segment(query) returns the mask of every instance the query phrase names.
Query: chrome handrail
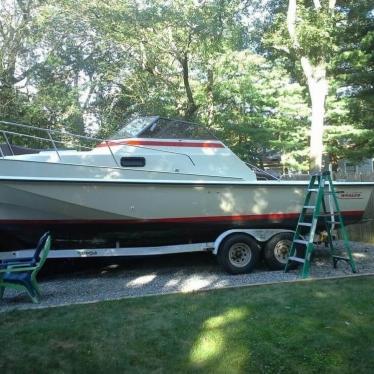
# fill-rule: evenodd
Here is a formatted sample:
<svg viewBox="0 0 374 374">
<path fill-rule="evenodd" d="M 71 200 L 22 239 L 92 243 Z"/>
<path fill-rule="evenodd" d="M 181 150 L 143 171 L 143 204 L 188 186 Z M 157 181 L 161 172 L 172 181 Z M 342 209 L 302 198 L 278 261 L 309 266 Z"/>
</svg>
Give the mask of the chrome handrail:
<svg viewBox="0 0 374 374">
<path fill-rule="evenodd" d="M 61 161 L 61 157 L 56 146 L 55 142 L 52 137 L 49 131 L 48 134 L 48 135 L 54 148 L 57 155 L 60 161 Z"/>
<path fill-rule="evenodd" d="M 51 141 L 51 139 L 39 137 L 37 136 L 25 134 L 21 134 L 16 132 L 5 130 L 0 130 L 0 131 L 7 140 L 6 134 L 25 137 L 38 140 Z M 54 143 L 65 144 L 65 142 L 52 139 Z M 88 150 L 91 150 L 92 148 L 87 146 L 81 145 L 79 145 L 80 147 L 85 148 Z M 11 144 L 8 139 L 7 145 L 10 149 L 11 148 Z M 13 154 L 14 155 L 13 151 L 11 149 L 11 151 Z"/>
<path fill-rule="evenodd" d="M 8 138 L 6 134 L 7 133 L 3 131 L 3 135 L 5 139 L 6 143 L 12 154 L 14 157 L 14 153 Z"/>
<path fill-rule="evenodd" d="M 86 140 L 90 141 L 94 141 L 100 143 L 104 143 L 108 149 L 117 167 L 120 167 L 116 158 L 111 148 L 110 144 L 110 140 L 88 136 L 75 134 L 65 131 L 61 131 L 57 130 L 40 128 L 35 126 L 0 120 L 0 125 L 2 124 L 32 130 L 41 131 L 47 133 L 49 137 L 45 138 L 38 136 L 32 135 L 6 130 L 0 130 L 0 134 L 2 134 L 13 156 L 14 154 L 11 143 L 6 135 L 8 134 L 23 137 L 31 138 L 37 140 L 46 141 L 52 144 L 52 146 L 58 157 L 61 161 L 61 156 L 55 144 L 64 144 L 67 142 L 60 141 L 53 138 L 52 133 L 57 134 L 61 136 Z M 128 144 L 125 146 L 136 148 L 140 148 L 152 150 L 157 152 L 180 155 L 188 158 L 191 163 L 195 166 L 195 164 L 190 155 L 184 153 L 168 151 L 154 148 L 150 147 Z M 90 150 L 93 148 L 80 144 L 79 143 L 79 147 L 85 149 Z M 0 157 L 4 158 L 6 157 L 0 146 Z"/>
<path fill-rule="evenodd" d="M 30 125 L 21 124 L 13 122 L 11 122 L 0 120 L 0 123 L 17 127 L 19 127 L 41 131 L 52 133 L 56 133 L 61 135 L 70 136 L 83 139 L 98 141 L 106 141 L 103 139 L 75 134 L 73 133 L 62 131 L 50 129 L 46 129 Z M 23 134 L 18 134 L 21 135 Z"/>
</svg>

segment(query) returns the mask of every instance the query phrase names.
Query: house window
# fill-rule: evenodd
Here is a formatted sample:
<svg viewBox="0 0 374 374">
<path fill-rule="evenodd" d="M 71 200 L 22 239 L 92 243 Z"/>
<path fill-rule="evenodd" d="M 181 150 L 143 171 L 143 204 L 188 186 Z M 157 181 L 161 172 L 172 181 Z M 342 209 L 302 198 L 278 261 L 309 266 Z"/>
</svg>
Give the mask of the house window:
<svg viewBox="0 0 374 374">
<path fill-rule="evenodd" d="M 356 165 L 350 163 L 346 163 L 346 173 L 355 173 L 356 171 Z"/>
<path fill-rule="evenodd" d="M 145 158 L 143 157 L 122 157 L 120 161 L 122 167 L 144 167 L 146 163 Z"/>
</svg>

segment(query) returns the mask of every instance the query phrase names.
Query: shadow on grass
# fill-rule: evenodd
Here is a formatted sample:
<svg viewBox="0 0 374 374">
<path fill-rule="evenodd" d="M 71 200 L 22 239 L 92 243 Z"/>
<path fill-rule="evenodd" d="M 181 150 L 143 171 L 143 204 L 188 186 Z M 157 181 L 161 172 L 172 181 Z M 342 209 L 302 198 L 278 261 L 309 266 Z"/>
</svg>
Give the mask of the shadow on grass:
<svg viewBox="0 0 374 374">
<path fill-rule="evenodd" d="M 306 373 L 310 372 L 369 373 L 374 364 L 374 306 L 372 302 L 374 287 L 374 277 L 286 284 L 152 297 L 34 311 L 15 312 L 3 314 L 0 329 L 0 346 L 7 348 L 0 351 L 0 369 L 2 373 L 27 372 L 154 372 L 275 373 Z"/>
</svg>

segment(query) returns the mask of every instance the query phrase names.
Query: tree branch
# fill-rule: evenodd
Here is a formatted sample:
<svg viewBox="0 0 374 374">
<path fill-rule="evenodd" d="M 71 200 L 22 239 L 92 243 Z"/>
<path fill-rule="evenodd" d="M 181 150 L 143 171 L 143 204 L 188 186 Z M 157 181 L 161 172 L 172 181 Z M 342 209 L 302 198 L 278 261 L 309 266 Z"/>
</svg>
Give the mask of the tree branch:
<svg viewBox="0 0 374 374">
<path fill-rule="evenodd" d="M 287 47 L 282 45 L 278 46 L 280 45 L 273 45 L 273 48 L 276 50 L 283 52 L 288 55 L 290 54 L 290 49 Z"/>
<path fill-rule="evenodd" d="M 334 10 L 336 4 L 336 0 L 329 0 L 329 10 Z"/>
<path fill-rule="evenodd" d="M 320 10 L 321 8 L 321 4 L 320 0 L 313 0 L 314 6 L 316 10 Z"/>
<path fill-rule="evenodd" d="M 91 99 L 93 93 L 96 87 L 96 86 L 93 82 L 93 80 L 91 80 L 89 90 L 86 99 L 83 104 L 82 107 L 83 112 L 85 112 L 88 106 Z"/>
<path fill-rule="evenodd" d="M 5 30 L 4 32 L 4 27 L 2 22 L 0 19 L 0 33 L 4 40 L 5 42 L 6 37 Z"/>
<path fill-rule="evenodd" d="M 287 13 L 287 27 L 293 46 L 295 49 L 299 49 L 299 44 L 298 39 L 296 33 L 296 19 L 297 13 L 296 0 L 289 0 L 289 3 Z"/>
<path fill-rule="evenodd" d="M 211 126 L 213 122 L 214 112 L 214 99 L 213 94 L 214 76 L 213 67 L 210 63 L 210 66 L 208 67 L 207 76 L 207 84 L 206 88 L 208 103 L 208 126 Z"/>
</svg>

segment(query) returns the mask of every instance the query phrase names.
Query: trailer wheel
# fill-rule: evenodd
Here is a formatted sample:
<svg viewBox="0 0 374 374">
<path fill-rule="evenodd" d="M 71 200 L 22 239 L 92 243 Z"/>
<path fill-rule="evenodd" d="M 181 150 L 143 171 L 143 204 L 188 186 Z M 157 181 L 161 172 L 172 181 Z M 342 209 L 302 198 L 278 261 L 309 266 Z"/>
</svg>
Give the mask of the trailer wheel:
<svg viewBox="0 0 374 374">
<path fill-rule="evenodd" d="M 220 247 L 217 257 L 220 264 L 226 272 L 233 274 L 242 274 L 251 272 L 256 264 L 257 264 L 260 252 L 260 248 L 256 241 L 248 235 L 242 234 L 236 234 L 228 237 Z"/>
<path fill-rule="evenodd" d="M 293 238 L 293 233 L 289 232 L 283 232 L 285 233 L 280 233 L 274 236 L 265 244 L 264 251 L 265 262 L 271 270 L 284 270 L 286 263 L 287 265 L 288 254 L 292 244 Z M 297 263 L 293 262 L 289 266 L 290 269 L 293 269 L 297 267 Z M 298 255 L 301 256 L 300 250 L 297 248 Z"/>
</svg>

